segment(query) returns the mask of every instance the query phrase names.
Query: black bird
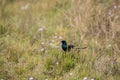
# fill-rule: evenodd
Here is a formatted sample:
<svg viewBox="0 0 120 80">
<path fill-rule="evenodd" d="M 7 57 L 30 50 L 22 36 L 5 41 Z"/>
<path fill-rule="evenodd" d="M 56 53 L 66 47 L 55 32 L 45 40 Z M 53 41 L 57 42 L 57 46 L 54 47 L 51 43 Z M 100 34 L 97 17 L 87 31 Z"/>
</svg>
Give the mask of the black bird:
<svg viewBox="0 0 120 80">
<path fill-rule="evenodd" d="M 62 49 L 66 52 L 69 51 L 76 46 L 72 45 L 68 45 L 66 41 L 64 40 L 61 41 L 62 45 Z M 88 47 L 84 47 L 82 48 L 75 48 L 78 49 L 84 49 Z"/>
<path fill-rule="evenodd" d="M 70 51 L 73 47 L 74 49 L 74 45 L 67 45 L 67 42 L 64 40 L 61 41 L 62 45 L 62 49 L 66 52 L 66 51 Z"/>
</svg>

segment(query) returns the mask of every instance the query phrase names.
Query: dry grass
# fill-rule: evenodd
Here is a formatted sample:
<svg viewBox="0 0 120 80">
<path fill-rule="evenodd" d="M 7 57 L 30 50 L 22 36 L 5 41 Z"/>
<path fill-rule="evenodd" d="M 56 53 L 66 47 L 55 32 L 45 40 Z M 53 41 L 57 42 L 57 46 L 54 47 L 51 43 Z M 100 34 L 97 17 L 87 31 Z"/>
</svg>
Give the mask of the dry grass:
<svg viewBox="0 0 120 80">
<path fill-rule="evenodd" d="M 120 11 L 120 4 L 119 0 L 113 0 L 115 1 L 110 0 L 104 1 L 106 0 L 75 0 L 77 1 L 71 0 L 33 0 L 35 1 L 27 0 L 21 0 L 19 1 L 15 0 L 0 0 L 0 58 L 0 79 L 7 80 L 27 80 L 33 77 L 36 80 L 75 80 L 83 80 L 86 76 L 89 80 L 93 78 L 96 80 L 119 80 L 120 78 L 120 39 Z M 67 40 L 69 44 L 70 43 L 77 45 L 78 47 L 87 46 L 87 49 L 83 50 L 79 52 L 74 50 L 66 54 L 62 50 L 60 47 L 60 41 L 63 39 Z"/>
</svg>

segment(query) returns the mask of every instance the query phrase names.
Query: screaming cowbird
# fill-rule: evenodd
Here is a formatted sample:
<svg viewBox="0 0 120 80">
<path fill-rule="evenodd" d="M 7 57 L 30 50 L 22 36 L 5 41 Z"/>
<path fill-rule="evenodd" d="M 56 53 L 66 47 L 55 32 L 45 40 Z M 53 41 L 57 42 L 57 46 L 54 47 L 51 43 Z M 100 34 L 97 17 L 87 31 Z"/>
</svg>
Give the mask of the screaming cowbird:
<svg viewBox="0 0 120 80">
<path fill-rule="evenodd" d="M 62 49 L 66 52 L 69 51 L 76 46 L 72 45 L 68 45 L 66 41 L 64 40 L 61 41 L 62 45 Z M 82 48 L 75 48 L 78 49 L 84 49 L 88 47 L 84 47 Z"/>
</svg>

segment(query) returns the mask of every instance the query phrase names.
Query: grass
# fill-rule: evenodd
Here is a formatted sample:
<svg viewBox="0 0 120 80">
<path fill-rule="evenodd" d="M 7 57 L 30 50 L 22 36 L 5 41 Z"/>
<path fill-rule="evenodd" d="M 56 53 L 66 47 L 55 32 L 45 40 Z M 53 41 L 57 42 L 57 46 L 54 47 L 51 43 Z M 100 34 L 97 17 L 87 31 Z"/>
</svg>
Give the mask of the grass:
<svg viewBox="0 0 120 80">
<path fill-rule="evenodd" d="M 28 0 L 21 1 L 13 0 L 3 0 L 5 1 L 0 0 L 0 58 L 0 79 L 7 80 L 27 80 L 33 77 L 36 80 L 40 80 L 38 79 L 45 80 L 83 80 L 86 76 L 89 80 L 93 78 L 96 80 L 120 80 L 120 44 L 120 27 L 119 29 L 120 21 L 120 10 L 119 12 L 120 7 L 119 0 L 114 1 L 110 0 L 104 1 L 106 0 L 75 0 L 77 1 L 69 0 L 39 0 L 30 1 Z M 75 44 L 79 47 L 87 46 L 87 49 L 77 51 L 73 49 L 72 51 L 65 54 L 60 47 L 61 43 L 60 42 L 63 38 L 69 43 Z"/>
</svg>

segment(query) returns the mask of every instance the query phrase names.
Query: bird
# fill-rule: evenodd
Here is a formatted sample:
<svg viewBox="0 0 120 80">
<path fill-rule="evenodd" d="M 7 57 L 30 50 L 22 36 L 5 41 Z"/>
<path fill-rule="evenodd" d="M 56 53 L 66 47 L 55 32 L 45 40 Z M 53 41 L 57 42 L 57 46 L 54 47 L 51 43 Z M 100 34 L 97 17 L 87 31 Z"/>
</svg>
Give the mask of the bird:
<svg viewBox="0 0 120 80">
<path fill-rule="evenodd" d="M 66 52 L 66 51 L 70 51 L 73 47 L 74 49 L 74 45 L 67 45 L 67 42 L 64 40 L 61 41 L 62 45 L 62 49 Z"/>
<path fill-rule="evenodd" d="M 63 40 L 61 41 L 62 45 L 61 48 L 62 46 L 63 51 L 68 52 L 73 48 L 74 48 L 76 47 L 75 46 L 70 44 L 69 46 L 66 41 L 67 40 Z M 84 47 L 82 48 L 75 48 L 77 49 L 84 49 L 88 47 Z"/>
</svg>

